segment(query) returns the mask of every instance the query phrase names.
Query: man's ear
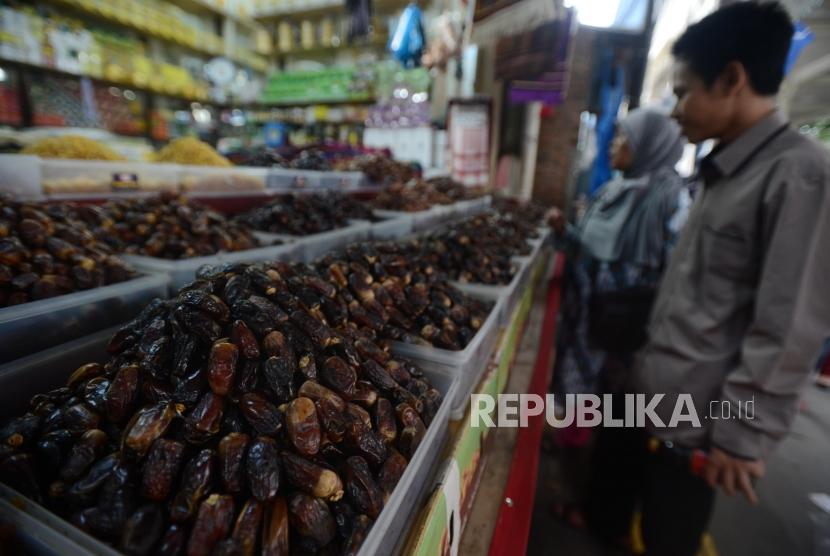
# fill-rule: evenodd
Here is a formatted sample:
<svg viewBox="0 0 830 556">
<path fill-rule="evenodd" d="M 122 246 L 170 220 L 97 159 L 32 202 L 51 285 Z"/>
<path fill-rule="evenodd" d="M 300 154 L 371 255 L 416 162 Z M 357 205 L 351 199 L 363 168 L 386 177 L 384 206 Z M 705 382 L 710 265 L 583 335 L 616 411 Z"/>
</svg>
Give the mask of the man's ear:
<svg viewBox="0 0 830 556">
<path fill-rule="evenodd" d="M 749 84 L 748 75 L 744 66 L 739 62 L 733 61 L 728 63 L 717 79 L 716 85 L 720 93 L 724 96 L 734 96 L 744 89 Z"/>
</svg>

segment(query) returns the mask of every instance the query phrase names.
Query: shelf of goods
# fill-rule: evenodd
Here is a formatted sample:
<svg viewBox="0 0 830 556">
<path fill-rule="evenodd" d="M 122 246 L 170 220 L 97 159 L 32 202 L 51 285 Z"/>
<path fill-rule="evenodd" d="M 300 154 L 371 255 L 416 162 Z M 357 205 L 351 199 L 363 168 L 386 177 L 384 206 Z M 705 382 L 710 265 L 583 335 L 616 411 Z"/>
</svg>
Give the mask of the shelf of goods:
<svg viewBox="0 0 830 556">
<path fill-rule="evenodd" d="M 535 290 L 548 265 L 549 253 L 543 232 L 538 239 L 529 241 L 532 247 L 530 256 L 518 259 L 514 278 L 508 285 L 487 290 L 475 285 L 463 285 L 476 297 L 494 301 L 490 313 L 465 348 L 457 352 L 396 343 L 391 347 L 392 358 L 407 358 L 443 396 L 432 421 L 395 487 L 362 543 L 359 555 L 398 553 L 413 544 L 422 547 L 435 539 L 423 539 L 424 523 L 432 534 L 444 525 L 437 505 L 445 500 L 447 468 L 442 455 L 452 455 L 452 465 L 460 469 L 465 480 L 476 468 L 482 439 L 487 432 L 470 429 L 462 418 L 470 392 L 499 392 L 504 389 L 519 340 L 524 329 Z M 68 376 L 82 364 L 106 361 L 115 351 L 106 348 L 116 330 L 109 329 L 82 337 L 65 338 L 49 337 L 48 342 L 52 347 L 26 345 L 29 355 L 0 365 L 1 418 L 23 414 L 31 396 L 65 384 Z M 0 485 L 0 517 L 17 526 L 21 542 L 35 554 L 116 554 L 114 550 L 5 485 Z M 230 262 L 282 259 L 312 259 L 311 255 L 297 255 L 304 241 L 317 256 L 327 250 L 320 237 L 293 237 L 290 243 L 247 252 L 221 253 L 201 261 L 212 266 Z M 163 273 L 135 280 L 148 282 L 146 291 L 154 296 L 162 294 L 170 274 L 173 279 L 172 293 L 178 293 L 178 286 L 192 278 L 196 270 L 195 259 L 184 261 L 168 261 L 170 268 L 143 266 L 138 257 L 125 257 L 138 268 Z M 105 326 L 124 321 L 135 313 L 107 307 L 100 319 L 83 313 L 66 301 L 78 293 L 43 301 L 46 305 L 65 307 L 79 319 L 93 320 Z M 338 242 L 363 241 L 372 236 L 374 223 L 353 222 L 345 228 L 317 235 L 328 239 L 328 249 L 334 248 Z M 489 198 L 471 203 L 465 201 L 442 207 L 446 219 L 458 219 L 489 206 Z M 387 221 L 377 223 L 386 226 L 380 233 L 395 237 L 411 229 L 412 220 L 406 219 L 391 232 Z M 65 313 L 44 314 L 46 310 L 38 310 L 39 319 L 55 319 L 54 328 L 67 328 Z M 118 293 L 122 303 L 136 288 L 127 283 L 115 285 L 127 289 Z M 39 330 L 25 329 L 30 337 L 41 334 L 47 320 L 41 320 Z M 177 273 L 182 262 L 187 266 L 188 279 Z M 436 478 L 445 485 L 444 490 L 432 488 Z M 121 336 L 137 325 L 131 324 L 117 333 Z M 106 288 L 80 295 L 98 295 Z M 465 483 L 458 496 L 471 486 Z"/>
</svg>

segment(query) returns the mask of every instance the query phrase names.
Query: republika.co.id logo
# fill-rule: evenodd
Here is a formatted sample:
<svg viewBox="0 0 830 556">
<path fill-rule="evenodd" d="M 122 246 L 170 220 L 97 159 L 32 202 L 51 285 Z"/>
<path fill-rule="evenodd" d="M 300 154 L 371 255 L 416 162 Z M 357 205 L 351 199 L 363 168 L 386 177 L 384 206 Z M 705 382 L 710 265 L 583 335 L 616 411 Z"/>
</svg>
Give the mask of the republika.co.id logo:
<svg viewBox="0 0 830 556">
<path fill-rule="evenodd" d="M 491 427 L 527 427 L 530 418 L 544 414 L 546 420 L 552 427 L 563 428 L 575 425 L 579 427 L 654 428 L 675 428 L 679 426 L 701 427 L 701 419 L 690 394 L 678 394 L 674 400 L 668 419 L 661 418 L 657 410 L 661 403 L 673 403 L 665 399 L 665 394 L 659 393 L 648 396 L 644 394 L 605 395 L 585 394 L 547 395 L 543 398 L 535 394 L 501 394 L 496 397 L 483 394 L 472 394 L 471 399 L 471 426 L 477 428 L 482 426 Z M 704 415 L 705 420 L 732 419 L 754 420 L 754 399 L 736 403 L 737 409 L 733 410 L 731 402 L 721 400 L 709 403 L 709 415 Z M 614 411 L 614 403 L 623 404 L 623 412 Z"/>
</svg>

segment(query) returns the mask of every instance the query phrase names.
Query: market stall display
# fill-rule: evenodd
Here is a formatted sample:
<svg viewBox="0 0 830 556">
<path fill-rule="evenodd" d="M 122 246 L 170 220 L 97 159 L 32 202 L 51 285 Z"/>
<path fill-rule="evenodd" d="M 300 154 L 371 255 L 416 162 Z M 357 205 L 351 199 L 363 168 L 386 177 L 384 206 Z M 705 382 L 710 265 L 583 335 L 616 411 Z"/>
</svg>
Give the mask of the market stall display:
<svg viewBox="0 0 830 556">
<path fill-rule="evenodd" d="M 100 206 L 90 205 L 79 207 L 78 212 L 89 224 L 100 239 L 110 244 L 118 252 L 174 260 L 214 254 L 218 252 L 232 252 L 255 248 L 260 244 L 247 227 L 227 220 L 222 215 L 186 198 L 170 194 L 162 194 L 148 198 L 113 200 Z"/>
<path fill-rule="evenodd" d="M 371 208 L 343 193 L 329 192 L 298 195 L 292 194 L 282 195 L 266 204 L 237 217 L 235 220 L 259 231 L 297 236 L 305 236 L 348 226 L 350 220 L 375 220 Z"/>
<path fill-rule="evenodd" d="M 327 255 L 316 263 L 317 270 L 336 286 L 341 295 L 327 310 L 331 312 L 330 318 L 345 319 L 360 327 L 368 327 L 380 338 L 423 346 L 434 346 L 449 350 L 461 350 L 471 342 L 493 308 L 492 304 L 466 295 L 428 271 L 422 271 L 417 262 L 409 260 L 401 253 L 396 244 L 383 242 L 375 244 L 353 244 L 340 253 Z"/>
<path fill-rule="evenodd" d="M 137 275 L 131 267 L 113 255 L 113 251 L 79 216 L 72 208 L 64 205 L 44 205 L 14 201 L 0 196 L 0 289 L 0 308 L 45 299 L 128 280 Z"/>
<path fill-rule="evenodd" d="M 110 161 L 124 160 L 124 158 L 102 143 L 82 136 L 74 135 L 64 135 L 55 137 L 48 137 L 34 142 L 23 149 L 22 154 L 36 155 L 45 158 L 74 159 Z"/>
<path fill-rule="evenodd" d="M 427 180 L 414 180 L 407 182 L 396 182 L 386 187 L 373 199 L 373 206 L 379 209 L 407 212 L 415 212 L 427 210 L 436 205 L 449 205 L 459 201 L 483 197 L 483 190 L 468 188 L 448 178 L 440 177 Z"/>
<path fill-rule="evenodd" d="M 152 302 L 138 317 L 120 329 L 109 342 L 109 362 L 81 365 L 61 387 L 32 397 L 29 412 L 6 423 L 0 432 L 4 455 L 0 468 L 3 481 L 33 500 L 68 518 L 74 525 L 128 553 L 175 553 L 208 554 L 215 550 L 253 551 L 259 543 L 264 550 L 298 550 L 356 554 L 375 520 L 384 518 L 383 506 L 407 470 L 407 461 L 424 453 L 418 450 L 441 406 L 442 395 L 417 368 L 347 328 L 331 328 L 319 320 L 319 306 L 308 306 L 308 291 L 328 300 L 335 289 L 298 265 L 276 264 L 218 268 L 204 273 L 173 300 Z"/>
<path fill-rule="evenodd" d="M 153 160 L 157 162 L 164 162 L 188 165 L 228 167 L 232 163 L 217 152 L 210 145 L 192 137 L 183 137 L 174 140 L 160 150 L 153 156 Z"/>
<path fill-rule="evenodd" d="M 370 182 L 378 184 L 402 182 L 407 182 L 415 177 L 415 170 L 411 165 L 399 162 L 384 154 L 378 153 L 373 153 L 352 158 L 342 159 L 335 163 L 335 167 L 340 170 L 349 171 L 358 171 L 366 174 Z"/>
<path fill-rule="evenodd" d="M 524 201 L 513 197 L 503 196 L 498 196 L 493 199 L 492 204 L 493 209 L 502 214 L 508 214 L 512 215 L 515 221 L 530 224 L 541 224 L 547 209 L 544 205 L 531 201 Z"/>
</svg>

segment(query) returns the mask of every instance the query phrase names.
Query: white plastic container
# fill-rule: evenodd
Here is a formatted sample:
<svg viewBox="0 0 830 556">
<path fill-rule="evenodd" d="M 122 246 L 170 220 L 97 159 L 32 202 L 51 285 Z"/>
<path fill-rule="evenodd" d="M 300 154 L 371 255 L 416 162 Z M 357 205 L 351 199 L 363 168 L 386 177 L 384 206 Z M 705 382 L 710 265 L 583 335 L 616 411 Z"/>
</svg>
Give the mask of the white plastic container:
<svg viewBox="0 0 830 556">
<path fill-rule="evenodd" d="M 435 227 L 450 218 L 451 212 L 445 207 L 440 205 L 436 205 L 427 210 L 414 212 L 395 211 L 383 210 L 374 210 L 375 214 L 382 218 L 404 218 L 408 217 L 412 218 L 412 228 L 413 232 L 421 232 Z"/>
<path fill-rule="evenodd" d="M 463 350 L 457 351 L 421 346 L 399 342 L 392 342 L 391 346 L 393 353 L 409 359 L 418 365 L 426 364 L 451 373 L 458 377 L 458 387 L 451 405 L 450 416 L 453 420 L 463 418 L 471 393 L 482 377 L 488 362 L 496 346 L 496 340 L 500 330 L 499 326 L 503 310 L 503 298 L 484 293 L 470 296 L 495 302 L 490 313 L 471 341 Z"/>
<path fill-rule="evenodd" d="M 200 267 L 207 265 L 211 266 L 229 263 L 244 262 L 253 262 L 273 260 L 296 260 L 298 245 L 290 240 L 287 243 L 234 252 L 221 252 L 213 255 L 179 260 L 173 260 L 137 255 L 120 254 L 120 257 L 131 264 L 135 268 L 146 272 L 166 275 L 170 278 L 169 289 L 171 295 L 176 293 L 182 286 L 194 280 L 196 273 Z"/>
<path fill-rule="evenodd" d="M 69 199 L 80 196 L 120 193 L 157 193 L 163 191 L 177 192 L 179 188 L 180 166 L 173 164 L 158 164 L 121 161 L 101 161 L 58 159 L 41 159 L 41 181 L 44 195 L 49 198 L 58 199 Z"/>
<path fill-rule="evenodd" d="M 296 246 L 293 260 L 309 263 L 332 251 L 342 248 L 351 243 L 370 240 L 371 222 L 359 220 L 351 220 L 348 226 L 305 236 L 298 236 L 282 234 L 273 234 L 265 232 L 255 232 L 256 237 L 263 241 L 278 239 L 293 241 Z"/>
<path fill-rule="evenodd" d="M 132 318 L 150 301 L 157 297 L 166 297 L 169 277 L 165 275 L 152 274 L 140 276 L 124 282 L 0 309 L 0 337 L 4 338 L 0 346 L 0 362 L 10 361 L 27 353 L 37 352 L 50 347 L 94 332 Z"/>
<path fill-rule="evenodd" d="M 430 493 L 426 490 L 434 475 L 447 438 L 450 407 L 458 385 L 455 376 L 439 367 L 426 364 L 420 367 L 433 386 L 444 394 L 444 398 L 422 441 L 359 551 L 360 556 L 390 555 L 405 541 L 405 535 L 415 516 L 415 511 L 427 498 Z M 32 395 L 63 385 L 67 377 L 80 365 L 89 362 L 106 360 L 106 344 L 116 329 L 114 328 L 24 358 L 0 367 L 0 399 L 5 407 L 4 414 L 15 415 L 20 413 Z M 15 521 L 27 522 L 31 527 L 21 532 L 27 544 L 36 541 L 38 535 L 43 535 L 41 540 L 51 548 L 45 554 L 92 554 L 114 556 L 118 553 L 110 547 L 83 532 L 41 506 L 23 497 L 7 486 L 0 484 L 0 515 L 7 512 L 13 515 Z M 14 504 L 2 504 L 3 499 Z"/>
<path fill-rule="evenodd" d="M 389 240 L 396 240 L 407 237 L 413 233 L 412 225 L 413 223 L 411 218 L 401 217 L 393 217 L 384 219 L 371 223 L 371 230 L 370 235 L 371 239 L 376 241 Z"/>
<path fill-rule="evenodd" d="M 180 174 L 181 191 L 187 193 L 224 192 L 265 192 L 268 173 L 268 169 L 264 168 L 242 167 L 214 167 L 181 165 Z"/>
<path fill-rule="evenodd" d="M 281 192 L 290 192 L 299 190 L 312 189 L 310 190 L 320 189 L 323 185 L 322 179 L 324 172 L 314 171 L 305 171 L 275 167 L 267 169 L 267 176 L 266 185 L 269 190 L 277 190 Z"/>
</svg>

